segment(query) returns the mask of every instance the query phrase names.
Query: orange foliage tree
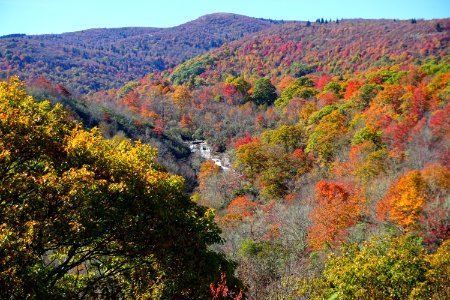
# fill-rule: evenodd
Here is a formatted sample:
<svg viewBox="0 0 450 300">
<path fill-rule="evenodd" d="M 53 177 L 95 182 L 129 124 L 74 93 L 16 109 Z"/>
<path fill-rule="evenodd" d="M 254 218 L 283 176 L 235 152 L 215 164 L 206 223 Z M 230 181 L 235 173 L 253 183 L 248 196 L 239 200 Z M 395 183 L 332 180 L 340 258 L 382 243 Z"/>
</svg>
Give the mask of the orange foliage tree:
<svg viewBox="0 0 450 300">
<path fill-rule="evenodd" d="M 139 95 L 136 91 L 132 91 L 128 93 L 122 100 L 123 105 L 127 106 L 130 110 L 134 112 L 138 112 L 140 104 Z"/>
<path fill-rule="evenodd" d="M 362 211 L 362 202 L 354 186 L 350 184 L 321 180 L 316 185 L 315 195 L 316 202 L 311 212 L 310 218 L 313 223 L 309 230 L 308 237 L 310 247 L 315 250 L 319 250 L 328 244 L 337 244 L 344 239 L 347 229 L 356 224 L 359 217 Z"/>
<path fill-rule="evenodd" d="M 229 214 L 238 214 L 242 216 L 243 217 L 252 216 L 255 212 L 257 208 L 257 203 L 254 203 L 256 202 L 250 200 L 248 196 L 238 196 L 229 204 L 227 210 Z"/>
<path fill-rule="evenodd" d="M 181 118 L 180 123 L 181 128 L 191 128 L 193 124 L 192 117 L 188 115 L 184 114 L 183 114 Z"/>
<path fill-rule="evenodd" d="M 377 205 L 377 215 L 380 220 L 388 220 L 393 222 L 398 225 L 405 227 L 408 230 L 415 225 L 421 210 L 427 199 L 427 185 L 420 172 L 421 171 L 414 170 L 406 173 L 398 180 L 392 184 L 387 194 Z"/>
<path fill-rule="evenodd" d="M 183 111 L 188 105 L 190 101 L 191 97 L 191 94 L 189 90 L 184 86 L 177 86 L 174 91 L 173 96 L 173 100 L 175 105 Z"/>
</svg>

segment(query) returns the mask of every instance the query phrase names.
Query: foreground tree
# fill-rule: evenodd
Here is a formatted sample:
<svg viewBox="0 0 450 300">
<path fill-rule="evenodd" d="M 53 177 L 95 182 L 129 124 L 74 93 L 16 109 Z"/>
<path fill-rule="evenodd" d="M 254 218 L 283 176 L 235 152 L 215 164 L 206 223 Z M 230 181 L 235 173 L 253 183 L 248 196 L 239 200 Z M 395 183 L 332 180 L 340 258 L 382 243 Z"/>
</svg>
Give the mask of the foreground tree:
<svg viewBox="0 0 450 300">
<path fill-rule="evenodd" d="M 222 271 L 227 274 L 227 283 L 231 293 L 236 290 L 239 283 L 233 276 L 233 266 L 223 256 L 208 249 L 208 245 L 221 242 L 218 227 L 214 224 L 212 211 L 197 205 L 184 195 L 182 178 L 167 173 L 152 162 L 157 152 L 152 148 L 138 142 L 134 145 L 126 140 L 104 140 L 97 130 L 85 131 L 70 121 L 59 105 L 52 108 L 47 101 L 38 103 L 26 95 L 17 79 L 12 79 L 10 83 L 0 82 L 0 249 L 0 298 L 16 299 L 33 298 L 98 298 L 207 299 L 211 297 L 210 284 L 219 282 Z"/>
<path fill-rule="evenodd" d="M 427 254 L 421 243 L 421 240 L 413 235 L 408 234 L 399 237 L 386 236 L 382 237 L 375 237 L 367 241 L 360 247 L 353 245 L 342 247 L 342 255 L 332 255 L 326 263 L 324 277 L 335 293 L 337 299 L 448 299 L 450 292 L 448 285 L 450 256 L 449 251 L 450 243 L 446 242 L 433 254 Z"/>
</svg>

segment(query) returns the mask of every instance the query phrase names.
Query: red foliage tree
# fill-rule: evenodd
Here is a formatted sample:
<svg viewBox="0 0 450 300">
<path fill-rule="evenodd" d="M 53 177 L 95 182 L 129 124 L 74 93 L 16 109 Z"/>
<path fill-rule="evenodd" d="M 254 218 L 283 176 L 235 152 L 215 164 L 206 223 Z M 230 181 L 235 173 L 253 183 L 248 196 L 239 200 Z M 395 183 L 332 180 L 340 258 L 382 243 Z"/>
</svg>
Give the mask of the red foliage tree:
<svg viewBox="0 0 450 300">
<path fill-rule="evenodd" d="M 237 149 L 243 145 L 248 144 L 252 142 L 256 141 L 256 138 L 254 138 L 248 133 L 246 133 L 244 137 L 240 138 L 237 139 L 234 146 L 235 146 L 235 149 Z"/>
<path fill-rule="evenodd" d="M 325 85 L 331 81 L 331 77 L 327 76 L 323 76 L 323 77 L 318 78 L 316 85 L 319 90 L 322 90 Z"/>
<path fill-rule="evenodd" d="M 222 271 L 220 281 L 217 285 L 217 287 L 212 283 L 210 284 L 210 288 L 212 296 L 211 300 L 227 299 L 234 300 L 242 300 L 244 295 L 242 289 L 240 291 L 237 295 L 231 291 L 227 285 L 226 274 L 227 273 L 223 272 Z"/>
<path fill-rule="evenodd" d="M 59 84 L 56 87 L 56 91 L 62 95 L 66 97 L 70 97 L 71 95 L 71 94 L 63 85 Z"/>
<path fill-rule="evenodd" d="M 346 100 L 352 97 L 359 89 L 362 85 L 362 83 L 358 81 L 349 81 L 345 92 L 344 97 Z"/>
<path fill-rule="evenodd" d="M 430 127 L 435 138 L 440 139 L 449 138 L 450 136 L 450 102 L 444 109 L 435 111 L 432 115 L 429 122 L 430 126 Z"/>
<path fill-rule="evenodd" d="M 348 228 L 356 224 L 359 217 L 362 211 L 362 201 L 359 197 L 354 186 L 350 184 L 321 180 L 316 185 L 315 196 L 315 205 L 312 210 L 310 216 L 313 224 L 310 228 L 308 238 L 310 247 L 315 250 L 321 250 L 326 244 L 336 245 L 344 239 Z"/>
<path fill-rule="evenodd" d="M 319 107 L 323 107 L 324 106 L 333 104 L 339 100 L 338 96 L 333 92 L 329 92 L 322 94 L 320 97 L 318 104 Z"/>
<path fill-rule="evenodd" d="M 153 130 L 152 131 L 157 134 L 160 135 L 162 135 L 164 132 L 164 124 L 162 120 L 158 118 L 158 119 L 155 120 L 155 125 Z"/>
<path fill-rule="evenodd" d="M 226 98 L 227 100 L 232 99 L 234 95 L 235 95 L 237 91 L 237 87 L 235 85 L 231 84 L 225 84 L 223 88 L 223 94 Z"/>
<path fill-rule="evenodd" d="M 426 111 L 428 106 L 426 92 L 424 91 L 425 87 L 419 87 L 414 90 L 413 98 L 413 102 L 412 113 L 413 114 L 415 118 L 420 119 Z"/>
<path fill-rule="evenodd" d="M 257 128 L 261 128 L 260 129 L 265 127 L 266 123 L 266 121 L 263 114 L 259 114 L 256 118 L 255 120 L 255 124 Z"/>
</svg>

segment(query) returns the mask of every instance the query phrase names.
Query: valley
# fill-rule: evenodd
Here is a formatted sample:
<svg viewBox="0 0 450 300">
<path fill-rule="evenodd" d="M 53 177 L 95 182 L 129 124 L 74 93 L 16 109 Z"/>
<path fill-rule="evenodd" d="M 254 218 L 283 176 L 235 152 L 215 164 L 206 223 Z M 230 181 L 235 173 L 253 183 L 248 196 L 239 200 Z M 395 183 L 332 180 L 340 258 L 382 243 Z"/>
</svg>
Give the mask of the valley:
<svg viewBox="0 0 450 300">
<path fill-rule="evenodd" d="M 137 28 L 93 29 L 56 35 L 0 37 L 0 93 L 0 158 L 1 246 L 9 250 L 0 255 L 0 297 L 18 299 L 26 292 L 31 298 L 48 297 L 132 299 L 444 299 L 450 297 L 448 282 L 450 274 L 450 20 L 346 19 L 307 21 L 281 21 L 219 13 L 204 16 L 173 28 Z"/>
</svg>

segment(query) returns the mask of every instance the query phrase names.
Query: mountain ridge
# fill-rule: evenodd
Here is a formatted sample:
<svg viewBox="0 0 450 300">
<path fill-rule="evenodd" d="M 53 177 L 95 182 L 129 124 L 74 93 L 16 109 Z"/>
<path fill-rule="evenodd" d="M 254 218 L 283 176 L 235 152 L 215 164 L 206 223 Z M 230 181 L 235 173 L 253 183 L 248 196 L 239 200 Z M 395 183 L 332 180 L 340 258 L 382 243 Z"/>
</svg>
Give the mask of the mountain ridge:
<svg viewBox="0 0 450 300">
<path fill-rule="evenodd" d="M 206 15 L 192 21 L 169 28 L 141 27 L 103 28 L 95 28 L 59 34 L 27 35 L 14 34 L 0 39 L 0 79 L 5 79 L 10 76 L 16 74 L 27 80 L 43 76 L 53 82 L 66 85 L 72 90 L 81 93 L 85 93 L 119 86 L 130 80 L 137 80 L 149 73 L 166 70 L 188 59 L 220 46 L 225 43 L 284 22 L 258 19 L 240 15 L 219 13 Z M 86 73 L 91 74 L 90 78 L 85 77 Z"/>
<path fill-rule="evenodd" d="M 416 63 L 428 58 L 444 59 L 449 57 L 449 50 L 447 46 L 449 41 L 450 19 L 410 22 L 412 21 L 350 19 L 327 23 L 305 22 L 289 23 L 263 30 L 256 35 L 248 35 L 241 39 L 230 42 L 203 55 L 189 60 L 180 65 L 170 74 L 170 78 L 177 84 L 182 84 L 188 80 L 196 80 L 202 84 L 214 84 L 215 79 L 224 80 L 227 75 L 242 76 L 248 79 L 254 79 L 267 76 L 273 78 L 286 75 L 296 77 L 310 73 L 317 72 L 336 74 L 365 70 L 370 67 L 385 66 L 401 62 L 405 64 Z M 194 67 L 199 65 L 204 66 L 197 71 Z"/>
</svg>

